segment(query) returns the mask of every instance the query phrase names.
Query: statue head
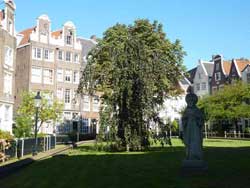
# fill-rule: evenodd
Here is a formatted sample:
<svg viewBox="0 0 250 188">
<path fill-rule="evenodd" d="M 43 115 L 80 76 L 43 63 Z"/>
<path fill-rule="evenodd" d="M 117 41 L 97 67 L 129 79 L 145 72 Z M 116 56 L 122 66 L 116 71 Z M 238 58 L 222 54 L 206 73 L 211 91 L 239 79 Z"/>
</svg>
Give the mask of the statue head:
<svg viewBox="0 0 250 188">
<path fill-rule="evenodd" d="M 187 90 L 187 93 L 189 94 L 187 94 L 185 99 L 188 107 L 193 107 L 197 104 L 198 100 L 198 99 L 197 95 L 193 93 L 193 89 L 190 85 Z"/>
</svg>

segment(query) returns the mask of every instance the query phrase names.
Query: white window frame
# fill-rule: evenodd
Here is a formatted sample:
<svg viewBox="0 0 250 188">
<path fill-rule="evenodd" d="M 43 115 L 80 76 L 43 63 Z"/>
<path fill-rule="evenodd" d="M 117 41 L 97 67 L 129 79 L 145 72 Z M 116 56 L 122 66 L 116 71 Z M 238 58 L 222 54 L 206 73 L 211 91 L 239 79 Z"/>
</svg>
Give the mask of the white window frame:
<svg viewBox="0 0 250 188">
<path fill-rule="evenodd" d="M 75 53 L 74 56 L 74 61 L 75 63 L 79 63 L 80 61 L 80 57 L 78 53 Z"/>
<path fill-rule="evenodd" d="M 69 89 L 65 89 L 64 96 L 64 103 L 66 104 L 70 104 L 71 102 L 71 90 Z"/>
<path fill-rule="evenodd" d="M 42 48 L 34 47 L 33 47 L 32 51 L 32 55 L 33 59 L 40 60 L 42 59 L 43 49 Z"/>
<path fill-rule="evenodd" d="M 66 63 L 67 62 L 71 62 L 72 60 L 72 52 L 68 51 L 66 51 L 65 58 Z"/>
<path fill-rule="evenodd" d="M 13 55 L 13 49 L 8 46 L 5 46 L 4 48 L 5 64 L 12 67 L 13 65 L 13 60 L 14 62 Z"/>
<path fill-rule="evenodd" d="M 9 105 L 5 105 L 4 112 L 4 119 L 5 121 L 9 121 L 10 119 L 10 106 Z"/>
<path fill-rule="evenodd" d="M 43 83 L 46 84 L 53 85 L 53 79 L 54 81 L 53 76 L 54 78 L 53 74 L 54 76 L 54 71 L 51 69 L 43 69 Z M 47 74 L 48 72 L 48 76 Z"/>
<path fill-rule="evenodd" d="M 12 79 L 12 74 L 7 72 L 4 72 L 4 86 L 3 90 L 4 94 L 11 95 L 12 95 L 12 82 L 13 84 Z"/>
<path fill-rule="evenodd" d="M 42 68 L 40 67 L 32 67 L 31 70 L 31 83 L 42 83 Z M 36 69 L 38 71 L 39 69 L 40 73 L 39 75 L 38 72 L 35 74 L 34 74 L 33 70 Z M 36 79 L 34 79 L 34 76 L 36 76 Z"/>
<path fill-rule="evenodd" d="M 64 79 L 65 83 L 72 83 L 72 71 L 70 70 L 65 70 L 65 78 Z"/>
<path fill-rule="evenodd" d="M 88 95 L 84 95 L 83 98 L 83 110 L 86 111 L 90 111 L 90 97 Z"/>
<path fill-rule="evenodd" d="M 66 45 L 70 45 L 70 47 L 73 43 L 73 39 L 72 35 L 67 35 L 66 38 Z"/>
<path fill-rule="evenodd" d="M 64 60 L 64 51 L 62 50 L 58 50 L 57 56 L 57 60 L 62 61 Z"/>
<path fill-rule="evenodd" d="M 59 100 L 63 100 L 64 95 L 63 90 L 63 88 L 57 88 L 57 97 Z"/>
<path fill-rule="evenodd" d="M 63 70 L 64 69 L 57 69 L 57 81 L 59 82 L 63 82 L 64 80 L 64 74 L 62 73 L 64 73 Z"/>
<path fill-rule="evenodd" d="M 206 82 L 202 82 L 201 85 L 201 90 L 206 90 L 207 88 L 207 86 Z"/>
</svg>

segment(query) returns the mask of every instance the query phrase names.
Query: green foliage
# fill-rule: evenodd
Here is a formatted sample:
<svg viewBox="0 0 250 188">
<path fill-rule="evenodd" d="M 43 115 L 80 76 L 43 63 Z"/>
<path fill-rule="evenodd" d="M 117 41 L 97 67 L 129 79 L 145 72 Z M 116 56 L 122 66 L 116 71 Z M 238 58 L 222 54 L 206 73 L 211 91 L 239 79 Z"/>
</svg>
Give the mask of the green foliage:
<svg viewBox="0 0 250 188">
<path fill-rule="evenodd" d="M 18 108 L 16 117 L 15 118 L 16 122 L 16 126 L 13 132 L 15 136 L 19 138 L 24 136 L 27 137 L 31 136 L 32 132 L 34 128 L 35 120 L 36 107 L 34 105 L 34 101 L 35 93 L 28 92 L 24 92 L 22 95 L 22 102 Z M 55 121 L 53 122 L 60 120 L 62 112 L 63 106 L 64 105 L 55 99 L 54 99 L 52 103 L 47 97 L 49 92 L 45 92 L 41 94 L 42 96 L 41 106 L 38 110 L 38 123 L 39 121 L 38 130 L 39 130 L 43 123 L 47 121 Z"/>
<path fill-rule="evenodd" d="M 31 117 L 27 116 L 19 115 L 18 116 L 17 115 L 15 119 L 16 121 L 16 125 L 13 129 L 13 133 L 15 136 L 15 137 L 19 138 L 26 137 L 30 137 L 32 132 L 33 121 L 32 121 Z"/>
<path fill-rule="evenodd" d="M 206 121 L 207 120 L 217 120 L 217 122 L 220 122 L 220 120 L 230 120 L 235 123 L 237 122 L 237 119 L 242 118 L 249 118 L 250 116 L 250 85 L 247 84 L 240 81 L 231 85 L 227 85 L 221 90 L 210 96 L 207 96 L 199 100 L 198 106 L 204 111 Z"/>
<path fill-rule="evenodd" d="M 198 105 L 204 110 L 206 115 L 206 119 L 236 119 L 244 117 L 250 117 L 250 102 L 249 104 L 250 98 L 250 85 L 244 83 L 240 81 L 232 85 L 227 85 L 221 90 L 210 96 L 205 97 L 200 100 Z"/>
<path fill-rule="evenodd" d="M 174 119 L 171 125 L 171 129 L 173 132 L 177 132 L 179 130 L 179 126 L 177 121 L 175 120 Z"/>
<path fill-rule="evenodd" d="M 101 112 L 101 121 L 103 126 L 108 125 L 113 129 L 117 131 L 116 133 L 122 146 L 126 147 L 125 129 L 129 128 L 131 132 L 129 140 L 137 140 L 133 139 L 135 132 L 140 138 L 138 148 L 140 148 L 142 141 L 147 135 L 147 128 L 159 106 L 163 104 L 165 97 L 178 95 L 181 91 L 177 85 L 178 80 L 182 77 L 181 73 L 184 69 L 182 64 L 184 53 L 178 39 L 173 43 L 168 39 L 163 31 L 162 25 L 155 22 L 151 23 L 147 20 L 136 20 L 133 25 L 129 25 L 117 24 L 106 31 L 103 38 L 92 51 L 88 54 L 88 63 L 83 73 L 78 92 L 83 93 L 87 92 L 91 94 L 98 91 L 103 93 L 102 99 L 103 105 L 107 107 L 108 111 L 103 108 L 104 112 Z"/>
<path fill-rule="evenodd" d="M 13 139 L 13 137 L 9 132 L 0 130 L 0 139 L 11 140 Z"/>
</svg>

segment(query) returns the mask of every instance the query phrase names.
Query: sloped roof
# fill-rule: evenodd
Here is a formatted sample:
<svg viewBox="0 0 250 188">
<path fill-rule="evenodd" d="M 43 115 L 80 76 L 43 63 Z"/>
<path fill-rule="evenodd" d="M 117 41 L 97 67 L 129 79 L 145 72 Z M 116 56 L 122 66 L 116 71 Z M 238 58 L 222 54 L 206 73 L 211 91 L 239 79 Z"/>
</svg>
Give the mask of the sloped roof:
<svg viewBox="0 0 250 188">
<path fill-rule="evenodd" d="M 23 37 L 20 43 L 19 42 L 19 46 L 22 45 L 29 43 L 30 36 L 33 30 L 34 31 L 36 29 L 36 25 L 35 27 L 30 28 L 23 31 L 18 34 L 22 34 L 23 36 Z"/>
<path fill-rule="evenodd" d="M 61 30 L 56 30 L 58 31 L 54 31 L 51 33 L 52 37 L 56 38 L 57 39 L 61 36 L 63 31 Z"/>
<path fill-rule="evenodd" d="M 235 62 L 238 69 L 241 74 L 241 70 L 242 72 L 244 68 L 249 64 L 250 64 L 250 60 L 246 59 L 236 59 Z"/>
<path fill-rule="evenodd" d="M 192 69 L 187 72 L 189 75 L 188 74 L 187 78 L 191 83 L 193 83 L 193 80 L 195 76 L 197 69 L 197 67 L 196 67 Z"/>
<path fill-rule="evenodd" d="M 223 64 L 222 65 L 227 76 L 228 75 L 229 75 L 231 67 L 231 65 L 230 61 L 223 61 Z"/>
<path fill-rule="evenodd" d="M 214 67 L 214 65 L 211 61 L 210 63 L 203 62 L 203 64 L 207 72 L 208 76 L 212 76 Z"/>
</svg>

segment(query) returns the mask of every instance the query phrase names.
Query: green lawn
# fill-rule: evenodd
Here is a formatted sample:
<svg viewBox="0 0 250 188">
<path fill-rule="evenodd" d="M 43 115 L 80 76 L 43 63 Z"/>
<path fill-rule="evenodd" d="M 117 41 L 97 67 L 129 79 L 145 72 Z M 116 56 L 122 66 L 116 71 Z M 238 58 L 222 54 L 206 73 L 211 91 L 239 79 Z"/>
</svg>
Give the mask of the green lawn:
<svg viewBox="0 0 250 188">
<path fill-rule="evenodd" d="M 68 188 L 72 187 L 77 188 L 90 188 L 94 187 L 113 188 L 134 188 L 132 187 L 153 188 L 161 187 L 168 188 L 223 188 L 246 188 L 250 187 L 250 141 L 222 140 L 211 139 L 204 142 L 204 155 L 205 159 L 208 163 L 209 167 L 207 174 L 199 175 L 191 177 L 182 177 L 180 171 L 181 163 L 184 157 L 184 148 L 182 144 L 179 140 L 173 140 L 173 147 L 167 147 L 163 148 L 157 147 L 152 148 L 152 151 L 146 152 L 115 153 L 97 152 L 90 150 L 90 144 L 81 146 L 77 149 L 68 152 L 69 156 L 63 157 L 56 157 L 37 162 L 13 175 L 0 181 L 0 188 L 26 188 L 30 187 L 41 188 L 51 187 L 56 188 Z"/>
</svg>

